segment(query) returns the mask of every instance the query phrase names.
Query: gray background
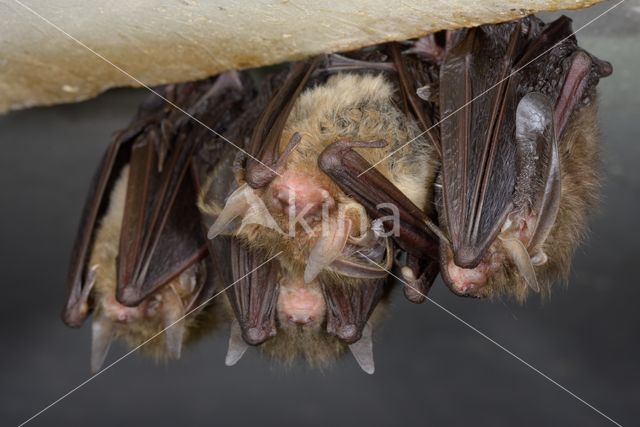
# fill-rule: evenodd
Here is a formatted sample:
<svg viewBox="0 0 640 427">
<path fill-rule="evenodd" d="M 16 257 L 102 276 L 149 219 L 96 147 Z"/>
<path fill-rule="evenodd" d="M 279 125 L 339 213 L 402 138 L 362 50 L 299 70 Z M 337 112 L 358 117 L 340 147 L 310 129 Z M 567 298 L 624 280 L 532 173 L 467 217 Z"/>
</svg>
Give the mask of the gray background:
<svg viewBox="0 0 640 427">
<path fill-rule="evenodd" d="M 32 421 L 32 425 L 156 425 L 357 425 L 607 425 L 608 421 L 433 304 L 411 305 L 396 292 L 387 321 L 374 337 L 377 371 L 373 377 L 362 373 L 349 357 L 323 373 L 300 366 L 286 371 L 250 352 L 235 368 L 225 368 L 226 332 L 211 337 L 190 348 L 179 362 L 159 366 L 135 353 Z M 640 67 L 640 2 L 630 0 L 578 34 L 581 45 L 614 65 L 614 76 L 601 82 L 601 114 L 605 183 L 600 211 L 593 213 L 590 237 L 577 253 L 569 286 L 557 286 L 550 302 L 532 298 L 524 307 L 507 301 L 493 303 L 456 298 L 439 283 L 429 296 L 625 426 L 638 424 L 640 393 L 638 302 L 640 295 L 637 273 L 640 264 L 637 226 L 640 215 L 640 97 L 636 76 Z M 0 414 L 3 425 L 20 423 L 88 378 L 90 328 L 67 329 L 58 318 L 64 297 L 64 279 L 73 238 L 90 177 L 113 131 L 126 125 L 146 92 L 142 90 L 113 90 L 90 102 L 16 112 L 0 117 L 0 286 Z M 613 4 L 609 3 L 588 10 L 570 13 L 576 29 Z M 107 361 L 116 360 L 126 349 L 115 345 Z"/>
</svg>

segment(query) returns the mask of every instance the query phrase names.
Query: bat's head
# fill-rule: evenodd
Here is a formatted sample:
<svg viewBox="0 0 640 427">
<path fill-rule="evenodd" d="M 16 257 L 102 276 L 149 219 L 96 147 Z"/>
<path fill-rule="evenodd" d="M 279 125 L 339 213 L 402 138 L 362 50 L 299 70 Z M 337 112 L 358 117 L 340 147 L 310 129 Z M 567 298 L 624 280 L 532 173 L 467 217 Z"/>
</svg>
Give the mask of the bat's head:
<svg viewBox="0 0 640 427">
<path fill-rule="evenodd" d="M 441 270 L 443 278 L 452 291 L 460 295 L 480 297 L 489 296 L 499 290 L 507 290 L 516 295 L 524 295 L 529 288 L 537 292 L 541 289 L 535 268 L 544 265 L 547 261 L 547 255 L 539 249 L 536 253 L 530 253 L 529 246 L 532 239 L 532 229 L 531 224 L 535 224 L 536 216 L 530 212 L 523 212 L 518 210 L 511 213 L 504 222 L 500 222 L 501 228 L 497 235 L 488 241 L 488 245 L 480 251 L 474 252 L 475 247 L 469 247 L 454 240 L 441 245 Z M 473 253 L 473 257 L 468 256 Z"/>
<path fill-rule="evenodd" d="M 337 75 L 301 94 L 275 147 L 267 147 L 258 152 L 270 154 L 259 158 L 267 164 L 253 160 L 253 168 L 248 162 L 237 189 L 226 201 L 209 233 L 209 237 L 225 232 L 239 239 L 250 250 L 270 254 L 280 253 L 277 261 L 284 267 L 277 302 L 276 333 L 261 345 L 280 359 L 300 356 L 313 364 L 332 360 L 349 347 L 368 372 L 372 371 L 371 336 L 367 321 L 380 300 L 382 286 L 393 261 L 391 238 L 379 221 L 372 220 L 363 206 L 347 194 L 319 166 L 320 154 L 337 141 L 385 141 L 389 143 L 357 149 L 364 159 L 404 192 L 421 208 L 427 204 L 427 182 L 433 179 L 436 170 L 427 159 L 427 151 L 416 124 L 392 102 L 394 87 L 382 76 Z M 401 149 L 391 160 L 387 160 L 389 153 L 413 138 L 418 140 L 414 145 Z M 241 338 L 233 342 L 242 345 Z"/>
<path fill-rule="evenodd" d="M 304 282 L 311 283 L 324 270 L 363 279 L 376 279 L 386 275 L 384 271 L 367 261 L 367 257 L 389 267 L 392 259 L 388 238 L 379 233 L 382 229 L 369 219 L 363 207 L 344 195 L 324 174 L 301 171 L 294 168 L 285 170 L 264 188 L 256 190 L 244 184 L 229 197 L 225 206 L 218 216 L 209 233 L 211 239 L 226 229 L 252 248 L 270 253 L 282 252 L 281 258 L 293 268 L 304 268 Z"/>
<path fill-rule="evenodd" d="M 301 274 L 289 274 L 281 280 L 276 308 L 276 320 L 277 334 L 271 339 L 263 344 L 262 349 L 274 359 L 289 365 L 296 359 L 303 359 L 313 366 L 323 366 L 334 360 L 344 351 L 345 345 L 336 337 L 326 332 L 327 304 L 318 282 L 305 283 Z"/>
<path fill-rule="evenodd" d="M 160 287 L 134 306 L 125 306 L 116 299 L 115 288 L 115 266 L 97 265 L 90 272 L 94 285 L 96 305 L 92 330 L 91 370 L 96 373 L 103 364 L 111 343 L 115 338 L 122 338 L 132 348 L 140 347 L 146 352 L 159 359 L 179 359 L 184 342 L 189 338 L 195 328 L 200 327 L 201 319 L 194 321 L 203 311 L 200 307 L 194 308 L 204 285 L 204 263 L 196 263 L 166 284 Z"/>
<path fill-rule="evenodd" d="M 309 284 L 305 284 L 302 276 L 289 275 L 281 283 L 277 306 L 276 320 L 278 332 L 272 339 L 264 343 L 263 350 L 275 359 L 288 364 L 297 359 L 303 359 L 312 366 L 323 367 L 333 362 L 346 353 L 350 352 L 364 371 L 371 374 L 374 370 L 372 338 L 372 325 L 376 325 L 383 310 L 378 304 L 383 295 L 383 287 L 380 281 L 374 285 L 338 282 L 330 275 L 323 273 L 319 279 Z"/>
</svg>

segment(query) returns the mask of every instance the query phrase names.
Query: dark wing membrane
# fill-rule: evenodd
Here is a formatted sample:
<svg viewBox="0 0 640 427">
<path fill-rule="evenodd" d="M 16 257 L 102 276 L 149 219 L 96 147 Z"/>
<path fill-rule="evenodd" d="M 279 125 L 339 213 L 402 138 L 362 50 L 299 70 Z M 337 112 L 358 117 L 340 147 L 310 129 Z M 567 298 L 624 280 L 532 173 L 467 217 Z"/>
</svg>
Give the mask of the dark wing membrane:
<svg viewBox="0 0 640 427">
<path fill-rule="evenodd" d="M 327 307 L 327 332 L 336 336 L 348 344 L 358 341 L 362 336 L 364 327 L 376 306 L 383 296 L 384 292 L 384 280 L 374 280 L 360 283 L 356 286 L 345 285 L 341 283 L 331 283 L 320 278 L 321 285 Z"/>
<path fill-rule="evenodd" d="M 90 295 L 92 285 L 87 268 L 87 263 L 89 259 L 94 239 L 95 228 L 108 203 L 108 197 L 123 165 L 126 163 L 127 151 L 131 141 L 117 138 L 109 146 L 94 177 L 86 200 L 71 257 L 71 263 L 67 277 L 68 288 L 67 301 L 62 314 L 63 321 L 68 325 L 74 327 L 80 327 L 90 312 L 92 303 Z"/>
<path fill-rule="evenodd" d="M 278 268 L 272 263 L 263 265 L 267 259 L 255 251 L 249 251 L 234 238 L 231 242 L 231 261 L 233 281 L 226 292 L 242 331 L 242 336 L 245 342 L 252 345 L 257 345 L 276 335 L 276 325 L 275 321 L 276 305 L 279 291 L 278 276 Z"/>
<path fill-rule="evenodd" d="M 429 86 L 433 89 L 436 83 L 426 62 L 415 59 L 409 58 L 401 54 L 399 45 L 395 43 L 391 45 L 391 53 L 397 74 L 402 96 L 407 110 L 411 110 L 417 121 L 423 134 L 424 134 L 434 148 L 440 152 L 440 145 L 437 131 L 434 127 L 433 115 L 433 107 L 430 102 L 426 102 L 418 97 L 416 93 L 417 90 L 416 83 L 422 88 Z"/>
<path fill-rule="evenodd" d="M 375 168 L 371 169 L 371 164 L 355 151 L 352 147 L 361 147 L 380 148 L 387 144 L 383 141 L 366 142 L 358 141 L 337 141 L 326 148 L 319 157 L 318 162 L 319 168 L 334 180 L 337 185 L 348 195 L 358 201 L 372 218 L 378 218 L 394 213 L 379 208 L 381 204 L 391 204 L 398 209 L 400 224 L 398 235 L 394 235 L 394 239 L 401 248 L 419 257 L 428 257 L 432 259 L 438 259 L 438 246 L 437 239 L 428 229 L 426 223 L 426 215 L 393 184 Z M 389 228 L 394 225 L 390 221 L 384 226 Z"/>
<path fill-rule="evenodd" d="M 512 140 L 515 125 L 512 119 L 517 105 L 513 82 L 510 78 L 520 43 L 521 28 L 518 22 L 502 25 L 481 27 L 468 30 L 449 51 L 441 67 L 440 84 L 441 130 L 443 165 L 443 189 L 446 223 L 453 248 L 456 264 L 465 267 L 472 267 L 478 264 L 488 246 L 495 238 L 504 217 L 511 205 L 516 173 L 514 165 L 515 147 Z"/>
<path fill-rule="evenodd" d="M 270 182 L 275 176 L 273 171 L 277 166 L 279 158 L 279 144 L 285 124 L 290 112 L 313 72 L 320 62 L 320 57 L 311 60 L 294 63 L 289 74 L 284 82 L 275 92 L 263 111 L 254 128 L 249 146 L 249 151 L 252 157 L 247 160 L 246 171 L 246 181 L 253 188 L 261 188 Z M 271 92 L 268 87 L 262 91 Z"/>
<path fill-rule="evenodd" d="M 215 134 L 180 111 L 171 110 L 166 118 L 158 118 L 159 130 L 151 126 L 134 144 L 131 151 L 130 171 L 120 245 L 118 264 L 118 282 L 117 299 L 124 304 L 134 306 L 191 265 L 206 256 L 207 245 L 197 204 L 197 182 L 193 167 L 193 156 L 204 135 L 210 135 L 209 139 L 216 139 Z M 188 84 L 178 90 L 180 97 L 176 102 L 190 106 L 189 112 L 212 129 L 227 123 L 222 118 L 242 100 L 235 92 L 240 92 L 241 85 L 236 73 L 225 73 L 212 82 Z M 164 139 L 164 147 L 158 137 L 161 133 Z"/>
<path fill-rule="evenodd" d="M 257 269 L 267 259 L 255 252 L 249 251 L 234 238 L 219 236 L 209 241 L 209 252 L 217 281 L 222 284 L 240 330 L 232 330 L 233 341 L 239 341 L 254 345 L 259 345 L 276 334 L 275 311 L 278 294 L 277 268 L 269 264 Z M 199 147 L 193 166 L 203 191 L 201 198 L 208 204 L 223 206 L 227 198 L 236 188 L 237 182 L 233 171 L 239 154 L 237 149 L 215 138 L 211 138 Z M 242 79 L 245 86 L 241 103 L 218 123 L 222 134 L 240 147 L 249 150 L 251 133 L 273 95 L 273 82 L 268 81 L 256 91 L 249 88 L 252 82 Z M 216 220 L 216 215 L 205 210 L 202 214 L 202 220 L 207 230 Z M 237 342 L 229 348 L 235 348 L 242 345 Z"/>
<path fill-rule="evenodd" d="M 164 106 L 153 99 L 148 99 L 141 107 L 135 120 L 128 128 L 117 134 L 102 158 L 99 168 L 91 183 L 73 248 L 67 280 L 67 300 L 62 314 L 63 322 L 72 327 L 79 327 L 90 313 L 92 306 L 91 292 L 95 278 L 95 274 L 91 272 L 87 266 L 94 240 L 96 226 L 107 208 L 110 194 L 123 166 L 129 162 L 131 145 Z"/>
<path fill-rule="evenodd" d="M 147 133 L 146 137 L 135 143 L 132 151 L 118 262 L 118 300 L 127 305 L 136 305 L 162 285 L 206 254 L 206 245 L 196 205 L 196 196 L 193 181 L 189 173 L 190 159 L 193 149 L 193 141 L 182 137 L 169 151 L 169 157 L 163 166 L 162 171 L 158 171 L 158 161 L 155 140 L 152 133 Z"/>
</svg>

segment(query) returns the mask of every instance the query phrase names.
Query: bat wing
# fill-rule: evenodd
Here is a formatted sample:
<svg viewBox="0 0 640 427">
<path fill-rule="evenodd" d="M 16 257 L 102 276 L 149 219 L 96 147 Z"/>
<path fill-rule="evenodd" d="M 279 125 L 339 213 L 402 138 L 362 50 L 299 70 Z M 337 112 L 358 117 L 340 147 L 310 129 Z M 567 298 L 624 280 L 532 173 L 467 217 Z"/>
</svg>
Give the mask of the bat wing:
<svg viewBox="0 0 640 427">
<path fill-rule="evenodd" d="M 130 172 L 119 249 L 117 299 L 125 305 L 135 306 L 168 281 L 206 255 L 206 244 L 196 203 L 196 191 L 189 167 L 194 145 L 192 140 L 183 135 L 168 150 L 168 156 L 160 169 L 157 145 L 157 136 L 153 129 L 146 132 L 133 146 L 131 152 Z"/>
<path fill-rule="evenodd" d="M 516 148 L 511 138 L 515 130 L 514 121 L 506 119 L 514 114 L 517 103 L 515 87 L 510 78 L 520 43 L 521 28 L 516 22 L 499 26 L 485 26 L 467 30 L 449 51 L 441 67 L 440 76 L 440 89 L 443 195 L 446 225 L 448 230 L 456 264 L 463 267 L 473 267 L 479 263 L 487 248 L 493 241 L 500 230 L 500 225 L 512 204 L 512 196 L 516 175 L 514 165 Z"/>
<path fill-rule="evenodd" d="M 233 238 L 231 244 L 231 266 L 234 285 L 226 291 L 235 315 L 240 327 L 243 340 L 247 343 L 253 345 L 259 345 L 276 334 L 275 315 L 279 289 L 278 278 L 278 268 L 273 262 L 258 268 L 265 262 L 265 258 L 255 251 L 249 251 Z"/>
<path fill-rule="evenodd" d="M 411 111 L 415 117 L 421 130 L 433 147 L 440 151 L 440 146 L 438 133 L 433 121 L 434 114 L 433 107 L 430 102 L 426 102 L 417 96 L 418 87 L 422 89 L 427 88 L 432 88 L 436 85 L 435 78 L 429 70 L 429 65 L 435 65 L 435 62 L 419 61 L 415 59 L 408 58 L 406 55 L 402 55 L 398 44 L 391 44 L 391 54 L 397 74 L 405 109 Z"/>
<path fill-rule="evenodd" d="M 563 17 L 545 26 L 536 18 L 532 17 L 511 23 L 479 27 L 457 32 L 440 68 L 440 98 L 443 196 L 444 214 L 440 217 L 448 232 L 456 265 L 466 268 L 474 268 L 482 259 L 487 249 L 496 238 L 508 213 L 513 209 L 517 176 L 520 172 L 516 134 L 516 114 L 520 101 L 529 93 L 538 92 L 555 102 L 554 118 L 556 134 L 560 134 L 572 112 L 595 77 L 596 68 L 606 69 L 606 63 L 592 61 L 590 56 L 577 48 L 568 17 Z"/>
<path fill-rule="evenodd" d="M 199 214 L 196 207 L 196 185 L 190 169 L 192 152 L 199 139 L 177 132 L 192 124 L 191 119 L 181 111 L 171 108 L 154 94 L 142 105 L 134 122 L 116 137 L 104 156 L 90 189 L 72 254 L 68 278 L 68 295 L 62 318 L 69 326 L 80 327 L 92 309 L 91 291 L 96 275 L 87 264 L 91 253 L 96 228 L 106 209 L 114 183 L 124 165 L 129 164 L 130 168 L 118 264 L 118 298 L 127 305 L 135 305 L 159 287 L 204 256 L 206 251 Z M 196 115 L 206 112 L 208 119 L 213 120 L 226 112 L 227 103 L 221 101 L 218 110 L 209 108 L 212 100 L 216 100 L 231 87 L 229 75 L 222 75 L 213 82 L 205 81 L 181 86 L 180 90 L 171 85 L 161 89 L 163 95 Z"/>
<path fill-rule="evenodd" d="M 352 147 L 362 147 L 379 148 L 387 144 L 383 141 L 368 142 L 352 141 L 339 141 L 326 147 L 319 157 L 318 162 L 320 169 L 332 178 L 337 185 L 348 195 L 357 200 L 374 220 L 394 213 L 380 208 L 382 204 L 389 204 L 397 207 L 400 221 L 399 235 L 393 237 L 398 245 L 404 250 L 422 257 L 429 257 L 433 259 L 438 259 L 438 246 L 436 238 L 427 226 L 428 221 L 425 214 L 392 183 L 359 154 Z M 385 223 L 385 227 L 393 225 Z"/>
<path fill-rule="evenodd" d="M 321 286 L 327 306 L 327 332 L 336 336 L 348 344 L 353 344 L 362 338 L 364 329 L 374 309 L 384 295 L 384 286 L 385 280 L 373 280 L 353 286 L 338 284 L 321 280 Z"/>
<path fill-rule="evenodd" d="M 260 253 L 246 248 L 235 238 L 219 235 L 214 239 L 209 239 L 209 250 L 218 280 L 225 285 L 225 292 L 233 312 L 234 318 L 232 322 L 226 365 L 234 365 L 242 356 L 249 345 L 259 345 L 276 334 L 276 306 L 279 290 L 277 265 L 269 264 L 261 266 L 267 259 Z M 201 146 L 196 163 L 200 182 L 208 180 L 200 196 L 203 222 L 207 229 L 218 219 L 219 212 L 208 210 L 207 206 L 214 205 L 223 206 L 231 193 L 236 189 L 237 182 L 233 172 L 237 158 L 237 150 L 229 145 L 218 144 L 214 138 Z M 245 91 L 242 101 L 233 114 L 224 119 L 221 131 L 223 135 L 251 153 L 261 155 L 259 150 L 251 150 L 251 129 L 257 129 L 259 122 L 266 120 L 264 111 L 273 98 L 273 87 L 277 85 L 278 75 L 273 80 L 266 83 L 257 91 Z M 270 165 L 273 158 L 268 155 L 262 159 Z M 277 147 L 275 145 L 273 153 L 277 156 Z M 274 116 L 278 110 L 273 110 Z"/>
<path fill-rule="evenodd" d="M 281 157 L 278 152 L 283 130 L 290 112 L 303 89 L 311 77 L 313 72 L 320 62 L 320 57 L 307 61 L 295 62 L 283 84 L 277 89 L 264 109 L 254 128 L 249 145 L 249 151 L 252 157 L 247 160 L 246 169 L 246 181 L 253 188 L 261 188 L 268 184 L 275 176 L 274 170 L 285 160 L 287 155 L 295 146 L 300 139 L 292 139 Z"/>
<path fill-rule="evenodd" d="M 71 262 L 68 273 L 67 282 L 67 300 L 62 315 L 64 322 L 68 325 L 74 327 L 80 327 L 92 309 L 91 291 L 95 280 L 95 274 L 87 266 L 94 240 L 94 232 L 100 218 L 106 209 L 109 195 L 122 167 L 128 162 L 128 151 L 133 140 L 142 130 L 137 128 L 136 131 L 122 134 L 116 137 L 108 148 L 92 181 L 84 208 L 71 256 Z"/>
<path fill-rule="evenodd" d="M 352 147 L 384 147 L 385 141 L 368 142 L 346 141 L 339 141 L 328 146 L 320 155 L 318 161 L 319 167 L 348 195 L 360 203 L 371 218 L 381 219 L 386 230 L 396 225 L 384 219 L 392 221 L 399 219 L 397 233 L 393 233 L 393 239 L 406 255 L 401 262 L 397 257 L 395 262 L 400 268 L 406 283 L 405 295 L 410 301 L 419 303 L 424 301 L 429 290 L 439 271 L 438 229 L 415 204 L 404 195 L 400 190 L 358 153 Z M 382 267 L 368 260 L 374 270 Z M 384 206 L 396 208 L 397 212 L 386 210 Z M 388 267 L 383 267 L 385 273 Z"/>
</svg>

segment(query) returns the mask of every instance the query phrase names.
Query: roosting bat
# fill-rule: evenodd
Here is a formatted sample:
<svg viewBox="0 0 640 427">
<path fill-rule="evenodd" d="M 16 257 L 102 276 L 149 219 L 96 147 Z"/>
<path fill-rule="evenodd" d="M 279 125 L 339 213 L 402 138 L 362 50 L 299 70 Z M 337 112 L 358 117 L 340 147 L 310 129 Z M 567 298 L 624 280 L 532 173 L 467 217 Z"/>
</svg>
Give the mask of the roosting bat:
<svg viewBox="0 0 640 427">
<path fill-rule="evenodd" d="M 328 61 L 315 60 L 293 64 L 252 125 L 248 146 L 249 155 L 238 164 L 236 188 L 228 197 L 220 189 L 216 174 L 212 174 L 201 197 L 200 206 L 203 214 L 216 218 L 208 232 L 211 239 L 222 233 L 233 237 L 231 256 L 233 275 L 229 283 L 277 253 L 281 253 L 273 263 L 243 280 L 227 292 L 237 321 L 232 328 L 228 364 L 235 363 L 249 344 L 259 345 L 279 360 L 289 361 L 301 356 L 315 366 L 333 360 L 348 347 L 366 372 L 373 372 L 371 330 L 377 316 L 376 306 L 386 293 L 388 272 L 394 261 L 394 245 L 379 223 L 366 213 L 368 208 L 377 209 L 377 203 L 365 206 L 346 193 L 319 168 L 318 160 L 324 150 L 336 142 L 346 146 L 367 146 L 361 153 L 368 162 L 382 161 L 377 171 L 384 180 L 379 203 L 395 201 L 384 197 L 387 188 L 402 188 L 400 209 L 412 209 L 407 214 L 422 219 L 430 201 L 436 171 L 434 150 L 426 139 L 420 136 L 420 128 L 412 113 L 404 109 L 401 83 L 395 68 L 407 67 L 399 55 L 395 63 L 387 63 L 385 49 L 376 47 L 351 58 L 333 57 Z M 387 161 L 382 159 L 409 139 L 416 139 L 415 144 L 403 148 Z M 230 133 L 230 139 L 243 140 L 244 124 L 238 133 Z M 437 245 L 430 240 L 427 245 L 437 254 Z M 423 81 L 431 78 L 425 66 Z"/>
<path fill-rule="evenodd" d="M 365 372 L 373 373 L 372 330 L 380 319 L 392 282 L 388 271 L 395 268 L 405 280 L 404 295 L 414 302 L 422 302 L 438 273 L 456 294 L 483 297 L 505 292 L 522 299 L 530 289 L 545 290 L 567 270 L 597 190 L 598 145 L 594 93 L 598 79 L 611 73 L 610 65 L 578 48 L 567 17 L 546 25 L 533 16 L 509 23 L 438 33 L 419 40 L 376 46 L 340 55 L 329 55 L 290 64 L 268 74 L 259 85 L 252 72 L 229 72 L 212 79 L 166 87 L 166 94 L 197 121 L 156 100 L 146 103 L 129 129 L 119 134 L 106 155 L 88 201 L 72 259 L 65 322 L 76 327 L 94 310 L 92 369 L 99 369 L 112 337 L 123 336 L 132 346 L 141 344 L 192 310 L 185 321 L 168 328 L 150 348 L 158 355 L 178 357 L 182 343 L 223 320 L 231 319 L 227 365 L 234 365 L 250 346 L 257 346 L 276 359 L 287 363 L 301 357 L 314 366 L 329 363 L 349 349 Z M 227 302 L 200 307 L 215 290 L 228 287 Z"/>
<path fill-rule="evenodd" d="M 68 298 L 62 318 L 70 326 L 79 327 L 90 313 L 94 311 L 91 365 L 93 371 L 99 371 L 113 338 L 122 337 L 133 347 L 146 343 L 142 348 L 158 357 L 179 358 L 183 342 L 211 328 L 216 318 L 215 306 L 200 307 L 212 294 L 219 270 L 207 268 L 207 244 L 196 203 L 198 189 L 193 157 L 194 149 L 199 143 L 197 131 L 192 131 L 193 122 L 183 114 L 154 96 L 141 106 L 139 114 L 128 129 L 118 134 L 108 149 L 93 181 L 82 218 L 71 261 Z M 197 116 L 223 124 L 242 98 L 227 88 L 240 84 L 221 77 L 215 80 L 165 87 L 163 96 Z M 149 340 L 166 329 L 160 338 Z M 182 322 L 181 317 L 190 312 L 188 318 Z"/>
<path fill-rule="evenodd" d="M 535 17 L 528 17 L 518 21 L 438 34 L 417 41 L 410 51 L 438 65 L 437 89 L 434 85 L 419 88 L 417 95 L 438 105 L 440 170 L 436 185 L 435 203 L 441 232 L 428 224 L 440 241 L 440 266 L 445 283 L 457 294 L 482 297 L 506 293 L 523 300 L 530 289 L 548 292 L 551 284 L 568 273 L 572 255 L 584 230 L 587 211 L 595 202 L 598 185 L 599 148 L 595 92 L 599 78 L 611 74 L 611 65 L 594 57 L 578 47 L 568 18 L 562 17 L 547 25 Z M 377 172 L 355 153 L 338 143 L 327 150 L 337 159 L 328 167 L 321 157 L 320 165 L 346 192 L 359 199 L 371 188 L 381 186 Z M 416 271 L 403 269 L 403 275 L 410 285 L 405 294 L 416 302 L 423 300 L 425 282 L 415 284 Z M 422 259 L 429 255 L 426 251 L 414 255 Z M 387 195 L 394 191 L 385 187 Z"/>
<path fill-rule="evenodd" d="M 452 33 L 447 40 L 446 53 L 440 67 L 439 96 L 441 122 L 442 164 L 437 201 L 440 224 L 449 239 L 442 241 L 441 262 L 444 281 L 458 294 L 485 296 L 507 292 L 523 300 L 529 290 L 548 292 L 550 285 L 569 271 L 571 257 L 585 228 L 586 213 L 595 201 L 598 186 L 599 146 L 596 113 L 595 87 L 600 77 L 611 74 L 611 65 L 599 60 L 578 47 L 568 18 L 562 17 L 547 25 L 535 18 Z"/>
</svg>

